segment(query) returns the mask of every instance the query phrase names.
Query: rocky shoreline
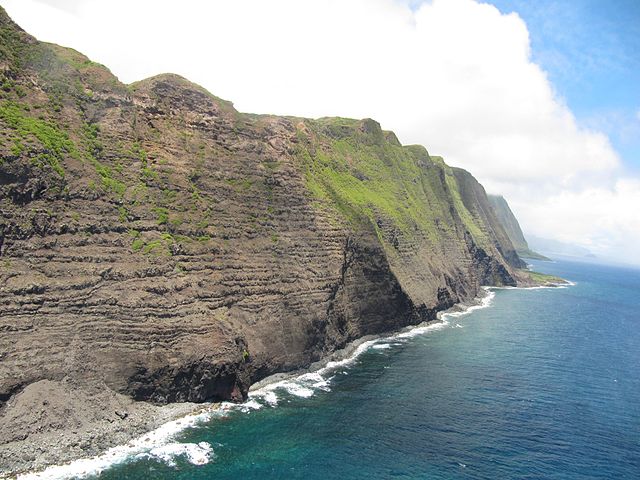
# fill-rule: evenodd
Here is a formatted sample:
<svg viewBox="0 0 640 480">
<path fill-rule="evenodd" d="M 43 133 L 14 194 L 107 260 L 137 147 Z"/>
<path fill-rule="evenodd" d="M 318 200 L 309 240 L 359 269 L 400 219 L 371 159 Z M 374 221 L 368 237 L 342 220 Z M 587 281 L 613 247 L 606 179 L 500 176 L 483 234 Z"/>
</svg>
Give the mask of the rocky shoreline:
<svg viewBox="0 0 640 480">
<path fill-rule="evenodd" d="M 106 388 L 94 395 L 88 394 L 83 390 L 76 390 L 74 395 L 65 395 L 58 383 L 42 381 L 29 386 L 12 400 L 15 404 L 11 415 L 22 415 L 24 430 L 23 434 L 2 429 L 5 435 L 19 434 L 22 438 L 0 445 L 0 479 L 13 478 L 18 474 L 30 471 L 39 471 L 51 465 L 63 464 L 82 458 L 95 457 L 113 446 L 124 444 L 168 422 L 192 413 L 203 406 L 192 403 L 180 403 L 158 406 L 145 402 L 136 402 L 123 395 L 115 393 Z M 104 411 L 110 411 L 112 415 L 105 415 Z"/>
<path fill-rule="evenodd" d="M 366 335 L 355 340 L 349 343 L 343 348 L 335 351 L 319 361 L 312 363 L 309 367 L 297 369 L 293 371 L 274 374 L 252 384 L 249 390 L 250 393 L 268 386 L 272 384 L 284 381 L 309 373 L 315 372 L 328 366 L 329 363 L 336 362 L 341 362 L 353 358 L 358 355 L 358 350 L 363 344 L 419 328 L 423 328 L 436 324 L 441 323 L 444 315 L 455 313 L 464 313 L 470 308 L 482 306 L 484 301 L 491 295 L 488 290 L 483 289 L 478 296 L 471 301 L 458 303 L 449 308 L 438 313 L 435 320 L 426 321 L 419 324 L 407 326 L 400 329 L 373 335 Z"/>
<path fill-rule="evenodd" d="M 30 429 L 42 432 L 28 435 L 24 439 L 0 445 L 0 479 L 10 479 L 29 472 L 41 472 L 50 466 L 66 464 L 80 459 L 96 457 L 111 448 L 144 436 L 166 423 L 213 408 L 217 404 L 184 402 L 158 406 L 142 401 L 136 401 L 105 388 L 100 392 L 96 390 L 89 397 L 81 390 L 77 391 L 70 405 L 67 400 L 70 396 L 62 392 L 55 392 L 59 387 L 51 382 L 43 381 L 29 386 L 12 401 L 33 405 L 31 397 L 35 395 L 42 399 L 39 411 L 21 412 Z M 436 320 L 429 321 L 376 335 L 367 335 L 359 338 L 307 367 L 270 375 L 252 384 L 250 392 L 324 368 L 331 362 L 341 362 L 356 357 L 359 349 L 363 344 L 400 333 L 442 322 L 443 315 L 463 312 L 469 308 L 481 306 L 489 294 L 487 290 L 482 290 L 480 295 L 470 302 L 460 303 L 438 313 Z M 80 411 L 85 424 L 80 428 L 69 428 L 54 430 L 49 427 L 57 412 L 71 412 L 76 419 Z M 91 418 L 95 409 L 113 409 L 113 418 L 108 420 Z M 43 414 L 46 409 L 48 414 Z"/>
</svg>

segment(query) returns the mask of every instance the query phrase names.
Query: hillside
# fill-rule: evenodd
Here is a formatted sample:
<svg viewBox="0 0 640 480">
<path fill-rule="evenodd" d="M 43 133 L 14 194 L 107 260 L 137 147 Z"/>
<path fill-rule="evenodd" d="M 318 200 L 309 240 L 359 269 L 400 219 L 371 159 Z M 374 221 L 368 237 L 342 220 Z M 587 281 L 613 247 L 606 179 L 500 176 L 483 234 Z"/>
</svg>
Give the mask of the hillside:
<svg viewBox="0 0 640 480">
<path fill-rule="evenodd" d="M 155 404 L 245 399 L 250 384 L 269 375 L 306 366 L 357 338 L 435 319 L 437 312 L 477 296 L 481 285 L 514 285 L 532 282 L 480 184 L 468 172 L 452 168 L 420 146 L 402 146 L 392 132 L 383 131 L 376 121 L 335 118 L 310 119 L 239 113 L 231 103 L 178 76 L 167 73 L 125 86 L 105 68 L 72 49 L 39 42 L 16 26 L 0 8 L 0 433 L 0 464 L 10 469 L 30 468 L 58 459 L 89 455 L 153 425 L 137 419 L 135 412 Z M 58 457 L 33 450 L 51 430 L 57 432 Z M 120 431 L 120 437 L 95 434 L 97 426 Z"/>
<path fill-rule="evenodd" d="M 489 201 L 498 219 L 502 225 L 517 253 L 521 257 L 542 260 L 549 260 L 548 258 L 530 249 L 515 215 L 513 213 L 504 197 L 497 195 L 488 195 Z"/>
</svg>

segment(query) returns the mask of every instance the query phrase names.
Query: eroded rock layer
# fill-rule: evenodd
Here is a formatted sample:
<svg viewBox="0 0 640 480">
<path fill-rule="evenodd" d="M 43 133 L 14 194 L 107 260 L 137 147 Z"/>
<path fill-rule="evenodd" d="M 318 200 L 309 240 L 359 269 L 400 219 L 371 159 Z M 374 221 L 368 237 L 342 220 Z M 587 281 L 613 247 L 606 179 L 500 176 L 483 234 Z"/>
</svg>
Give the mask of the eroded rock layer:
<svg viewBox="0 0 640 480">
<path fill-rule="evenodd" d="M 79 389 L 96 385 L 133 398 L 158 403 L 246 398 L 249 384 L 270 374 L 306 366 L 354 339 L 435 318 L 437 312 L 476 295 L 481 285 L 514 285 L 522 263 L 488 203 L 484 190 L 468 172 L 451 168 L 419 146 L 402 146 L 391 132 L 382 131 L 376 121 L 335 118 L 309 119 L 237 113 L 231 104 L 176 75 L 162 75 L 129 85 L 122 84 L 106 68 L 69 49 L 35 41 L 0 11 L 0 80 L 0 401 L 5 414 L 0 426 L 8 431 L 12 400 L 28 386 L 45 380 Z"/>
</svg>

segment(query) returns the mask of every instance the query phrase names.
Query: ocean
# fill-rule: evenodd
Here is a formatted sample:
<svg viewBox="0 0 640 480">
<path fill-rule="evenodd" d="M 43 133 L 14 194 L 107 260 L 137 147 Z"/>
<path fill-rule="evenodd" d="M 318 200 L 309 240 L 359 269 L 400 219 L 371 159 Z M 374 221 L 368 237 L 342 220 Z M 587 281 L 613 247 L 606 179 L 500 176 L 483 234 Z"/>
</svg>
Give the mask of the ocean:
<svg viewBox="0 0 640 480">
<path fill-rule="evenodd" d="M 566 261 L 534 262 L 534 269 L 570 279 L 575 285 L 561 288 L 527 289 L 492 289 L 485 306 L 459 316 L 446 316 L 444 322 L 363 345 L 357 358 L 253 393 L 248 404 L 206 413 L 170 425 L 132 446 L 112 452 L 109 456 L 50 471 L 45 478 L 138 479 L 522 479 L 640 479 L 640 270 Z"/>
</svg>

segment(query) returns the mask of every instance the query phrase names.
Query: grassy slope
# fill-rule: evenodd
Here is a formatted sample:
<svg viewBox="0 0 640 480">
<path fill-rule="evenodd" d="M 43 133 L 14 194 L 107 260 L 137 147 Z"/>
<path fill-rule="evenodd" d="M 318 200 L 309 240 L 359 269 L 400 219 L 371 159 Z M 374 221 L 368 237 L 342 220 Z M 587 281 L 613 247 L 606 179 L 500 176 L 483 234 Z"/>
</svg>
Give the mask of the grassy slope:
<svg viewBox="0 0 640 480">
<path fill-rule="evenodd" d="M 41 187 L 36 197 L 45 201 L 64 200 L 64 205 L 54 213 L 74 227 L 83 223 L 69 202 L 71 198 L 99 199 L 111 208 L 124 227 L 130 229 L 132 250 L 155 255 L 167 255 L 175 242 L 201 242 L 206 240 L 206 211 L 196 188 L 181 179 L 172 178 L 169 169 L 162 166 L 163 158 L 152 162 L 147 152 L 133 134 L 116 142 L 103 136 L 92 112 L 95 92 L 107 91 L 125 97 L 137 88 L 137 84 L 125 86 L 103 66 L 92 61 L 75 50 L 37 41 L 14 25 L 0 8 L 0 64 L 6 67 L 0 74 L 0 167 L 9 178 L 24 176 L 38 179 Z M 147 234 L 142 239 L 130 217 L 150 217 L 157 224 L 158 234 Z M 32 71 L 38 72 L 38 86 L 25 84 L 23 74 Z M 183 223 L 191 225 L 186 235 L 182 235 L 177 226 Z M 224 108 L 231 109 L 231 103 L 217 99 Z M 127 112 L 129 116 L 135 120 L 135 112 Z M 25 224 L 23 229 L 27 236 L 29 226 Z"/>
<path fill-rule="evenodd" d="M 534 251 L 528 248 L 526 249 L 517 249 L 517 254 L 524 258 L 540 260 L 546 261 L 550 261 L 550 258 L 549 258 Z"/>
<path fill-rule="evenodd" d="M 443 233 L 454 228 L 454 224 L 462 223 L 479 245 L 488 246 L 490 241 L 486 234 L 462 202 L 457 182 L 450 168 L 438 157 L 431 157 L 422 146 L 401 146 L 392 134 L 382 131 L 377 123 L 371 120 L 356 120 L 340 118 L 324 118 L 317 120 L 305 120 L 298 123 L 299 148 L 297 154 L 302 160 L 309 190 L 317 197 L 335 208 L 354 225 L 370 224 L 381 234 L 379 225 L 382 221 L 390 224 L 408 240 L 418 236 L 434 243 L 440 242 Z"/>
<path fill-rule="evenodd" d="M 526 275 L 533 283 L 541 285 L 559 285 L 566 284 L 567 281 L 559 277 L 552 275 L 542 273 L 533 271 L 521 272 Z"/>
</svg>

